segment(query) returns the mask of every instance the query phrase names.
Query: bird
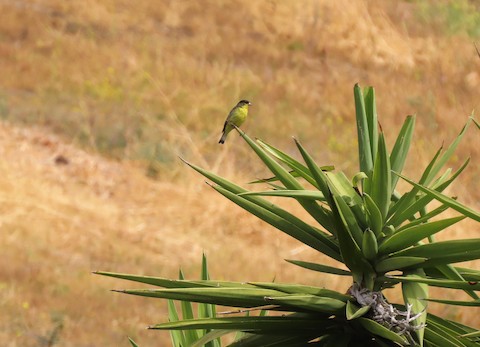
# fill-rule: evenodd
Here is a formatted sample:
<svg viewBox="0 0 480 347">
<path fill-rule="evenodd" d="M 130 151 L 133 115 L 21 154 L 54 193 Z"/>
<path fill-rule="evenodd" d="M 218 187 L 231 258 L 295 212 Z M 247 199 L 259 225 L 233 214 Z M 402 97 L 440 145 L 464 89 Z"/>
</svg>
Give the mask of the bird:
<svg viewBox="0 0 480 347">
<path fill-rule="evenodd" d="M 240 100 L 237 104 L 229 113 L 226 120 L 222 131 L 222 135 L 219 141 L 220 144 L 223 144 L 229 132 L 234 129 L 234 126 L 240 127 L 245 121 L 247 117 L 248 113 L 248 108 L 253 104 L 247 100 Z"/>
</svg>

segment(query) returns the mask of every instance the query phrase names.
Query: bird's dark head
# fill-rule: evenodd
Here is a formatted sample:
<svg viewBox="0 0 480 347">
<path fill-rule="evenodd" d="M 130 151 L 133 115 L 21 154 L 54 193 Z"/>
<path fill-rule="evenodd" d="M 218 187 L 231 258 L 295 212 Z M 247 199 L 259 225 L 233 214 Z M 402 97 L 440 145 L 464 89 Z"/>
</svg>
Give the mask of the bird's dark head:
<svg viewBox="0 0 480 347">
<path fill-rule="evenodd" d="M 246 100 L 242 100 L 236 105 L 240 107 L 247 105 L 251 106 L 253 104 L 250 101 Z"/>
</svg>

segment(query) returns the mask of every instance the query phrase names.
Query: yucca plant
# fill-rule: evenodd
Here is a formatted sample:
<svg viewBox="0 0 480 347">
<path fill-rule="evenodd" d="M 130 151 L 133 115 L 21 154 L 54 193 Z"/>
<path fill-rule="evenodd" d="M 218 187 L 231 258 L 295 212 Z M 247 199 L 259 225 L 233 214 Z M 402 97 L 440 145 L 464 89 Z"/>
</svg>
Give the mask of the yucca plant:
<svg viewBox="0 0 480 347">
<path fill-rule="evenodd" d="M 473 328 L 428 313 L 428 301 L 467 307 L 479 307 L 480 271 L 453 265 L 457 263 L 480 258 L 480 238 L 435 242 L 435 234 L 467 218 L 480 222 L 480 214 L 442 193 L 468 165 L 468 159 L 455 171 L 445 167 L 473 120 L 469 119 L 458 136 L 448 148 L 438 150 L 417 182 L 402 174 L 414 131 L 415 117 L 407 116 L 391 152 L 387 150 L 385 138 L 377 119 L 374 88 L 363 90 L 356 84 L 354 88 L 360 171 L 351 180 L 330 166 L 318 166 L 299 140 L 295 142 L 304 163 L 260 140 L 254 141 L 237 128 L 240 135 L 272 173 L 274 177 L 256 182 L 269 185 L 272 189 L 264 191 L 250 191 L 196 165 L 186 163 L 208 179 L 215 190 L 254 215 L 313 249 L 345 265 L 348 269 L 294 260 L 288 262 L 313 271 L 351 277 L 351 286 L 342 293 L 323 288 L 297 284 L 213 281 L 208 278 L 205 259 L 202 281 L 190 281 L 102 272 L 98 274 L 159 286 L 164 289 L 121 290 L 128 294 L 182 301 L 183 319 L 179 319 L 173 302 L 169 302 L 170 322 L 153 325 L 150 329 L 171 329 L 174 346 L 220 346 L 219 336 L 236 331 L 244 334 L 228 346 L 443 346 L 480 346 L 480 332 Z M 295 199 L 315 221 L 312 225 L 266 199 L 271 196 Z M 429 285 L 463 291 L 472 298 L 468 301 L 453 301 L 429 297 Z M 402 287 L 403 303 L 390 303 L 382 291 L 398 285 Z M 238 308 L 251 314 L 240 316 L 214 313 L 213 304 Z M 403 192 L 397 191 L 397 182 L 404 180 L 410 188 Z M 198 317 L 194 318 L 191 302 L 200 303 Z M 447 210 L 453 210 L 457 216 L 446 218 L 440 217 Z"/>
</svg>

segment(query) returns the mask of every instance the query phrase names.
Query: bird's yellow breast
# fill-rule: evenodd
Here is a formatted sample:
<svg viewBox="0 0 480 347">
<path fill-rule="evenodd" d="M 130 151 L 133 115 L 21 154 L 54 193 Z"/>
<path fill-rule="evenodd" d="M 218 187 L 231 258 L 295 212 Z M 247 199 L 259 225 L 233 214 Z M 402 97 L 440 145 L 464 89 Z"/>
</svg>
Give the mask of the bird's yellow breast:
<svg viewBox="0 0 480 347">
<path fill-rule="evenodd" d="M 248 105 L 244 105 L 246 106 L 239 107 L 235 109 L 230 120 L 230 122 L 238 126 L 242 125 L 246 119 L 248 114 Z"/>
</svg>

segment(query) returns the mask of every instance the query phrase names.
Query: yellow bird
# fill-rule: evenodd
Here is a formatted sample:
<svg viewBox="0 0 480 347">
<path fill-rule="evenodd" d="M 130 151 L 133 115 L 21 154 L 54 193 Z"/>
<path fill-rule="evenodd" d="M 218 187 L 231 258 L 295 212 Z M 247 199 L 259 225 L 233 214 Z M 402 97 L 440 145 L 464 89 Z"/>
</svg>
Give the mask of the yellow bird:
<svg viewBox="0 0 480 347">
<path fill-rule="evenodd" d="M 223 144 L 229 132 L 234 129 L 234 125 L 240 127 L 245 121 L 247 117 L 248 113 L 248 108 L 253 104 L 247 100 L 241 100 L 229 113 L 226 120 L 222 131 L 222 135 L 219 141 L 220 144 Z"/>
</svg>

